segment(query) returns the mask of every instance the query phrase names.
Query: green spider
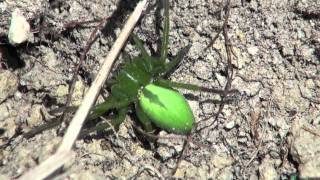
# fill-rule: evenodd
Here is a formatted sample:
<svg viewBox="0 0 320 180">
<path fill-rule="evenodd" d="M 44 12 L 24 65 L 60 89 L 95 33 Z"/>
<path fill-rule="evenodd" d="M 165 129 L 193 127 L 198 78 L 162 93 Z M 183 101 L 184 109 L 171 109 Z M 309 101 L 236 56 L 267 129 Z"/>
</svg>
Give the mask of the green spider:
<svg viewBox="0 0 320 180">
<path fill-rule="evenodd" d="M 216 93 L 223 93 L 222 90 L 211 89 L 189 84 L 174 82 L 163 79 L 177 66 L 191 46 L 184 47 L 175 58 L 167 63 L 169 28 L 169 1 L 165 0 L 164 7 L 165 7 L 164 14 L 165 14 L 163 36 L 161 51 L 161 57 L 150 56 L 143 46 L 141 41 L 137 36 L 133 35 L 133 39 L 137 48 L 141 50 L 141 55 L 125 62 L 124 65 L 115 78 L 115 82 L 111 85 L 111 92 L 106 101 L 94 107 L 91 112 L 88 119 L 95 119 L 111 111 L 115 112 L 118 115 L 108 123 L 99 125 L 98 131 L 107 128 L 111 125 L 117 127 L 124 121 L 127 112 L 131 104 L 134 104 L 135 112 L 141 124 L 147 132 L 152 132 L 157 127 L 170 132 L 182 134 L 190 133 L 193 127 L 195 119 L 189 106 L 185 98 L 177 91 L 173 88 L 178 88 Z"/>
</svg>

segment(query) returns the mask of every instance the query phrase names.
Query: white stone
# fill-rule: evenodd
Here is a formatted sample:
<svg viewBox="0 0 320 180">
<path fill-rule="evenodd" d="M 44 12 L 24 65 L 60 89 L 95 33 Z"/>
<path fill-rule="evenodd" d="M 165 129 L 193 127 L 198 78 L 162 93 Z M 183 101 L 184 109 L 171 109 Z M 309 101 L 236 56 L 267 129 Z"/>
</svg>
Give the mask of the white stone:
<svg viewBox="0 0 320 180">
<path fill-rule="evenodd" d="M 251 47 L 250 47 L 247 49 L 249 54 L 252 55 L 256 55 L 258 53 L 259 49 L 257 46 L 253 46 Z"/>
<path fill-rule="evenodd" d="M 19 9 L 15 9 L 12 13 L 11 18 L 11 22 L 10 24 L 8 37 L 10 44 L 16 45 L 14 44 L 20 44 L 28 40 L 30 32 L 30 26 L 26 19 L 23 15 L 21 11 Z"/>
<path fill-rule="evenodd" d="M 234 120 L 231 121 L 226 124 L 225 123 L 225 127 L 228 131 L 229 130 L 235 127 L 236 124 Z"/>
</svg>

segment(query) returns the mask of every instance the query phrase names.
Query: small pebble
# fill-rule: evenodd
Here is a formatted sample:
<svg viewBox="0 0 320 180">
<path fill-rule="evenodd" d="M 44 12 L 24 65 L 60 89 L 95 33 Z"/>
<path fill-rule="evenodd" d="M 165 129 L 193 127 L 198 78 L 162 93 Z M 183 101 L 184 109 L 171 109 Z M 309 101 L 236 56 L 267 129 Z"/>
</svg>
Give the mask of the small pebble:
<svg viewBox="0 0 320 180">
<path fill-rule="evenodd" d="M 259 50 L 257 46 L 254 46 L 247 48 L 249 54 L 252 55 L 256 55 L 257 54 Z"/>
<path fill-rule="evenodd" d="M 9 115 L 9 111 L 5 104 L 1 104 L 0 107 L 0 121 L 2 121 L 8 117 Z"/>
<path fill-rule="evenodd" d="M 9 29 L 8 37 L 10 44 L 14 45 L 23 43 L 24 42 L 28 40 L 30 33 L 30 26 L 26 19 L 23 15 L 21 11 L 19 9 L 15 9 L 12 13 L 11 17 L 11 21 Z"/>
<path fill-rule="evenodd" d="M 236 124 L 234 120 L 231 121 L 226 124 L 225 125 L 225 129 L 230 130 L 235 127 Z"/>
<path fill-rule="evenodd" d="M 5 71 L 0 71 L 0 103 L 15 93 L 18 87 L 18 78 L 15 74 L 10 71 L 4 70 Z"/>
<path fill-rule="evenodd" d="M 260 175 L 259 179 L 264 180 L 274 180 L 279 179 L 279 175 L 277 173 L 276 169 L 274 167 L 273 163 L 270 159 L 266 158 L 264 159 L 263 159 L 262 163 L 259 167 L 259 177 Z"/>
</svg>

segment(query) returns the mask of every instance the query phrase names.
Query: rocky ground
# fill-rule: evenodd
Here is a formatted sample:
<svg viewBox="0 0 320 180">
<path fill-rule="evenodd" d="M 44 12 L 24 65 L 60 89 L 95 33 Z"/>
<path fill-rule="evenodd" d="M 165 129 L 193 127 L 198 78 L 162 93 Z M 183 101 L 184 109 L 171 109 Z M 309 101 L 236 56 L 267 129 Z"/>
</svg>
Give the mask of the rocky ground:
<svg viewBox="0 0 320 180">
<path fill-rule="evenodd" d="M 63 171 L 55 176 L 56 179 L 104 179 L 108 178 L 141 179 L 160 179 L 173 177 L 187 179 L 287 179 L 297 177 L 320 177 L 320 17 L 320 2 L 316 0 L 241 0 L 232 0 L 228 31 L 234 54 L 233 65 L 235 73 L 231 87 L 240 91 L 227 103 L 217 121 L 213 120 L 219 106 L 214 100 L 219 100 L 219 95 L 200 92 L 182 91 L 186 96 L 193 110 L 199 125 L 192 135 L 189 148 L 185 152 L 177 170 L 173 173 L 180 153 L 183 148 L 183 139 L 160 139 L 151 147 L 141 139 L 130 123 L 135 118 L 128 115 L 126 122 L 122 124 L 117 132 L 100 136 L 91 136 L 77 141 L 74 149 L 76 154 L 72 162 L 66 165 Z M 56 149 L 62 138 L 56 128 L 45 131 L 31 138 L 25 138 L 21 135 L 40 124 L 44 124 L 54 117 L 51 110 L 64 106 L 68 92 L 69 84 L 87 40 L 97 23 L 87 24 L 80 27 L 65 26 L 71 22 L 97 20 L 108 17 L 106 25 L 91 48 L 79 75 L 71 104 L 78 105 L 85 91 L 89 86 L 101 63 L 108 52 L 127 17 L 135 6 L 135 2 L 126 0 L 114 0 L 110 1 L 98 0 L 89 1 L 73 0 L 62 1 L 58 0 L 47 1 L 41 0 L 0 1 L 1 20 L 0 31 L 0 179 L 8 179 L 18 177 L 50 156 Z M 171 57 L 188 44 L 192 46 L 187 56 L 170 78 L 176 81 L 223 88 L 227 80 L 225 71 L 226 61 L 224 39 L 221 34 L 211 48 L 204 50 L 222 26 L 225 15 L 221 9 L 225 2 L 220 0 L 200 1 L 175 0 L 170 2 L 170 24 L 169 53 Z M 145 13 L 135 31 L 147 45 L 157 51 L 160 36 L 159 30 L 162 20 L 157 2 L 152 0 L 150 10 Z M 7 37 L 9 29 L 11 14 L 18 7 L 32 28 L 27 42 L 17 45 L 10 45 Z M 138 51 L 128 42 L 124 51 L 130 55 L 137 55 Z M 162 131 L 158 135 L 169 135 Z"/>
</svg>

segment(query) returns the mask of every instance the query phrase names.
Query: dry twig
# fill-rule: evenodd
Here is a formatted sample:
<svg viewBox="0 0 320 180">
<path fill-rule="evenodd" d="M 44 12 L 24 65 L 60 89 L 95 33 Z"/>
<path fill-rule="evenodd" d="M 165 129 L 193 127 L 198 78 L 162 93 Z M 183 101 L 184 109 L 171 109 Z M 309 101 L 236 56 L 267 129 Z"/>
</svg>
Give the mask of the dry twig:
<svg viewBox="0 0 320 180">
<path fill-rule="evenodd" d="M 35 179 L 43 179 L 55 171 L 64 164 L 70 160 L 71 160 L 72 156 L 72 151 L 62 152 L 62 151 L 56 153 L 50 157 L 45 161 L 38 166 L 22 176 L 18 179 L 28 180 Z"/>
</svg>

